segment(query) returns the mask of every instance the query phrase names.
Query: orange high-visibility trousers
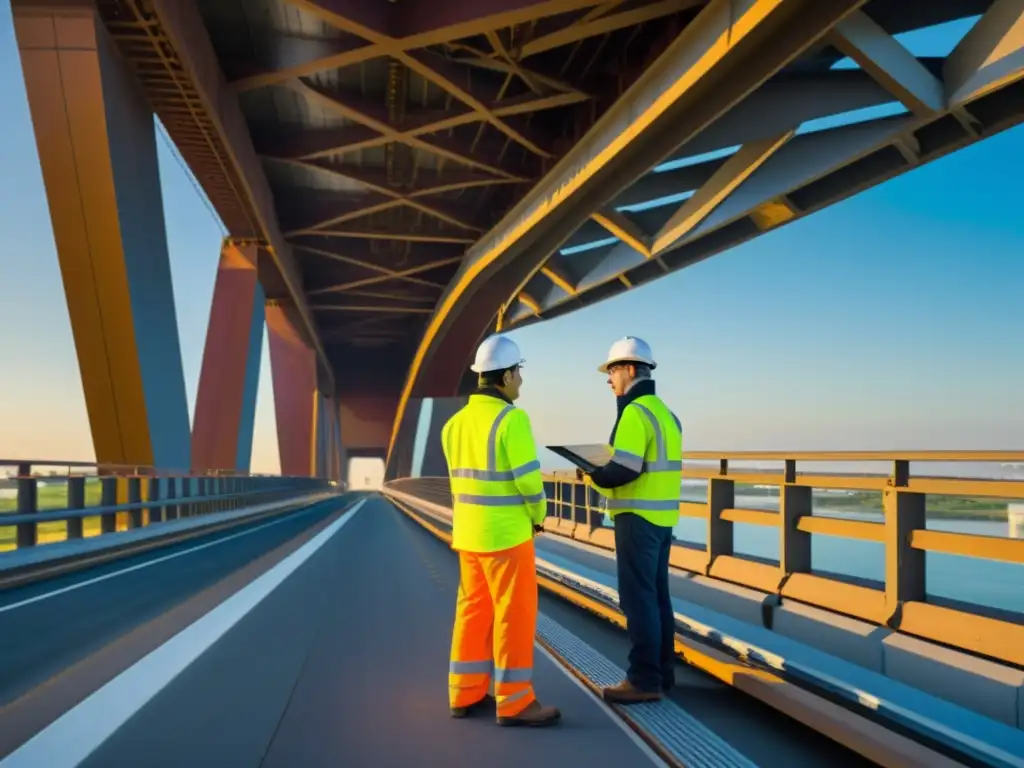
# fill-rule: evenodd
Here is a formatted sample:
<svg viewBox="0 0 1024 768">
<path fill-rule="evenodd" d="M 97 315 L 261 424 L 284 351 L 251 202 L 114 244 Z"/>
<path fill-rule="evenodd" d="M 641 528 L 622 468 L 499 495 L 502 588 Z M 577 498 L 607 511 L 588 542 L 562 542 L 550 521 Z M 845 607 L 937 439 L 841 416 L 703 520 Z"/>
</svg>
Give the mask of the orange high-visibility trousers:
<svg viewBox="0 0 1024 768">
<path fill-rule="evenodd" d="M 533 655 L 538 607 L 538 595 L 534 543 L 532 539 L 513 548 L 490 553 L 460 552 L 460 578 L 449 670 L 449 698 L 451 707 L 466 707 L 480 701 L 488 692 L 493 674 L 498 717 L 514 717 L 535 700 L 532 682 Z"/>
</svg>

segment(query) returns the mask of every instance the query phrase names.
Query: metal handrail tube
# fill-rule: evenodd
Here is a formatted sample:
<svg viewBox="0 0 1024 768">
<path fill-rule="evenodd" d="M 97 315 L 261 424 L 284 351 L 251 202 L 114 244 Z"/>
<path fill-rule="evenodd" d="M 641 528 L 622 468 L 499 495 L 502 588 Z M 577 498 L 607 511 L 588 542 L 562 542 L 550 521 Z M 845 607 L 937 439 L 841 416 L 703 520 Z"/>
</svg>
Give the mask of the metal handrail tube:
<svg viewBox="0 0 1024 768">
<path fill-rule="evenodd" d="M 21 514 L 17 513 L 0 513 L 0 526 L 15 525 L 25 523 L 35 523 L 56 522 L 79 518 L 99 516 L 108 514 L 170 506 L 169 501 L 179 506 L 208 502 L 285 493 L 293 489 L 278 487 L 273 488 L 220 495 L 209 495 L 194 497 L 175 497 L 149 501 L 108 506 L 101 506 Z"/>
</svg>

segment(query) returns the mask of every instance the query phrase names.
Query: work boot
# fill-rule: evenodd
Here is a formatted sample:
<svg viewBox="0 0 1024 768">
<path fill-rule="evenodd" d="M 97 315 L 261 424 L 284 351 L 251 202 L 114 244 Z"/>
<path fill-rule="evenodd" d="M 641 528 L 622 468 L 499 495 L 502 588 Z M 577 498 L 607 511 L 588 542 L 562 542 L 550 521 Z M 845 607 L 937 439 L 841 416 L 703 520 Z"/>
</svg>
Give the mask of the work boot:
<svg viewBox="0 0 1024 768">
<path fill-rule="evenodd" d="M 602 697 L 606 702 L 627 705 L 636 703 L 658 701 L 662 699 L 664 694 L 661 690 L 651 691 L 645 691 L 638 688 L 627 679 L 614 686 L 602 689 Z"/>
<path fill-rule="evenodd" d="M 498 716 L 497 721 L 498 725 L 507 726 L 542 727 L 552 725 L 560 721 L 561 713 L 557 708 L 541 706 L 539 702 L 535 700 L 517 715 L 510 717 Z"/>
<path fill-rule="evenodd" d="M 483 699 L 465 707 L 451 707 L 451 717 L 458 719 L 470 717 L 483 712 L 485 710 L 493 710 L 495 706 L 495 699 L 489 695 L 485 695 Z"/>
</svg>

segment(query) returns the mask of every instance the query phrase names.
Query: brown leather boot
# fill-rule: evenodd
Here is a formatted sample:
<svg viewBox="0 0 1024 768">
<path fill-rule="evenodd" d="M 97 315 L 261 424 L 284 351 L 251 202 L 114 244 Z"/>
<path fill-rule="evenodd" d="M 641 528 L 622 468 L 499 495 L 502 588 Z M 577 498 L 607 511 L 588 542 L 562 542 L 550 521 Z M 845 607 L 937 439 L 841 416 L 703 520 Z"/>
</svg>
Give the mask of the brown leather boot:
<svg viewBox="0 0 1024 768">
<path fill-rule="evenodd" d="M 479 714 L 486 710 L 493 711 L 495 706 L 495 700 L 491 695 L 486 695 L 483 699 L 465 707 L 451 707 L 451 718 L 464 718 Z"/>
<path fill-rule="evenodd" d="M 560 720 L 561 714 L 557 708 L 541 706 L 539 702 L 535 700 L 517 715 L 510 717 L 498 716 L 497 721 L 498 725 L 507 726 L 542 727 L 553 725 Z"/>
<path fill-rule="evenodd" d="M 651 691 L 646 691 L 639 689 L 628 680 L 624 680 L 615 686 L 602 689 L 602 698 L 607 702 L 625 705 L 644 702 L 660 701 L 664 695 L 661 690 Z"/>
</svg>

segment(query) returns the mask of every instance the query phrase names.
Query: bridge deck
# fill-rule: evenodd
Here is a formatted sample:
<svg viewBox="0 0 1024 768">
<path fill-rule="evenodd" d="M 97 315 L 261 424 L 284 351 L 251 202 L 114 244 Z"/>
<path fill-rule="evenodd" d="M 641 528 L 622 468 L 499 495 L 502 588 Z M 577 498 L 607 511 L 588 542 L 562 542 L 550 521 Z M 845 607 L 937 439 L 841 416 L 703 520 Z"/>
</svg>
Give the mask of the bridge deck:
<svg viewBox="0 0 1024 768">
<path fill-rule="evenodd" d="M 570 728 L 531 734 L 496 727 L 490 720 L 453 721 L 447 715 L 446 682 L 454 589 L 453 568 L 384 501 L 371 501 L 300 570 L 260 604 L 91 756 L 84 766 L 133 766 L 144 753 L 148 767 L 212 764 L 229 766 L 446 765 L 520 765 L 540 759 L 564 763 L 604 756 L 618 764 L 643 764 L 642 749 L 582 690 L 548 658 L 537 655 L 538 695 L 563 707 Z"/>
<path fill-rule="evenodd" d="M 2 690 L 6 725 L 25 729 L 26 711 L 45 709 L 45 699 L 60 695 L 62 681 L 106 653 L 124 668 L 90 696 L 80 694 L 65 714 L 34 737 L 35 753 L 25 748 L 0 761 L 2 767 L 36 764 L 98 766 L 263 766 L 551 764 L 628 765 L 660 764 L 615 714 L 542 650 L 536 653 L 535 678 L 539 698 L 562 708 L 564 724 L 540 732 L 498 728 L 490 718 L 455 721 L 448 718 L 445 688 L 450 632 L 458 574 L 456 559 L 446 547 L 380 499 L 372 496 L 359 511 L 335 522 L 321 509 L 290 516 L 279 525 L 197 552 L 56 596 L 75 651 L 51 643 L 48 664 L 28 650 L 4 661 Z M 794 768 L 827 764 L 868 765 L 862 759 L 695 670 L 679 666 L 677 704 L 711 732 L 730 742 L 738 766 L 746 758 L 763 765 L 767 754 Z M 276 566 L 242 588 L 135 663 L 129 657 L 133 628 L 161 611 L 167 615 L 207 593 L 249 568 L 269 551 L 295 535 L 292 550 L 323 538 L 323 544 L 275 587 L 264 585 Z M 541 612 L 618 664 L 628 650 L 622 632 L 542 593 Z M 26 628 L 7 645 L 28 649 L 43 627 L 28 621 L 32 607 L 43 617 L 42 601 L 3 611 L 29 593 L 6 595 L 0 616 Z M 98 575 L 87 571 L 63 585 L 73 586 Z M 245 598 L 252 589 L 266 589 L 261 598 Z M 153 607 L 139 607 L 147 594 Z M 60 663 L 71 669 L 53 674 Z"/>
</svg>

